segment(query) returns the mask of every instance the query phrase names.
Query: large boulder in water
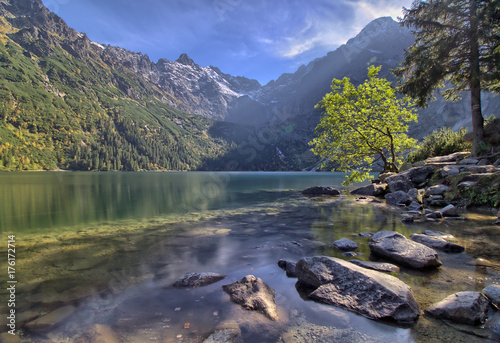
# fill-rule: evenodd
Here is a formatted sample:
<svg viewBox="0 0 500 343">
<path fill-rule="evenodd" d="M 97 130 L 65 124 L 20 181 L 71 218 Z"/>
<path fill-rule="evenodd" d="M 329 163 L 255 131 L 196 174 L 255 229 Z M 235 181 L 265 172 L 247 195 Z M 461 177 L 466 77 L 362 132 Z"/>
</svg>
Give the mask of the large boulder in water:
<svg viewBox="0 0 500 343">
<path fill-rule="evenodd" d="M 406 205 L 410 204 L 412 200 L 411 197 L 405 192 L 400 190 L 392 193 L 389 193 L 385 195 L 386 202 L 391 205 Z"/>
<path fill-rule="evenodd" d="M 464 247 L 458 244 L 452 243 L 440 238 L 436 238 L 432 237 L 422 234 L 413 234 L 409 237 L 414 241 L 423 244 L 433 249 L 441 250 L 446 252 L 457 253 L 462 253 L 465 249 Z"/>
<path fill-rule="evenodd" d="M 203 273 L 190 273 L 185 275 L 173 284 L 174 287 L 194 287 L 192 288 L 206 286 L 219 281 L 225 278 L 226 276 L 221 274 L 208 272 Z"/>
<path fill-rule="evenodd" d="M 341 194 L 340 191 L 331 187 L 316 186 L 305 189 L 302 192 L 303 195 L 315 196 L 324 195 L 337 196 Z"/>
<path fill-rule="evenodd" d="M 420 313 L 419 307 L 409 286 L 393 276 L 363 268 L 343 260 L 324 256 L 302 258 L 297 262 L 296 271 L 299 281 L 307 284 L 316 288 L 308 297 L 320 302 L 340 307 L 357 313 L 371 319 L 389 319 L 399 322 L 412 322 L 416 320 Z"/>
<path fill-rule="evenodd" d="M 386 258 L 400 264 L 416 269 L 423 269 L 427 268 L 438 267 L 442 264 L 436 251 L 422 244 L 409 240 L 404 236 L 394 231 L 380 231 L 373 236 L 369 244 L 369 247 L 372 253 Z"/>
<path fill-rule="evenodd" d="M 447 297 L 443 300 L 431 306 L 426 312 L 437 317 L 451 320 L 458 323 L 474 325 L 479 324 L 484 322 L 486 318 L 486 313 L 490 305 L 488 300 L 481 292 L 458 292 Z"/>
<path fill-rule="evenodd" d="M 252 275 L 247 275 L 242 279 L 234 283 L 222 286 L 223 290 L 230 295 L 231 300 L 236 303 L 241 305 L 246 310 L 254 310 L 262 313 L 273 321 L 278 319 L 277 307 L 275 301 L 275 291 L 260 279 Z"/>
</svg>

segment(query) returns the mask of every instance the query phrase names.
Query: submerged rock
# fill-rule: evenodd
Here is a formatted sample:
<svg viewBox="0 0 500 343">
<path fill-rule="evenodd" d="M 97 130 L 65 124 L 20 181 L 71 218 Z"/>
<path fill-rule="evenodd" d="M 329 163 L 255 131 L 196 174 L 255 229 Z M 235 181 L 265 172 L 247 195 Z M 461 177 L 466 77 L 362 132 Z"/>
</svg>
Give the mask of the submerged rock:
<svg viewBox="0 0 500 343">
<path fill-rule="evenodd" d="M 316 186 L 305 189 L 302 192 L 303 195 L 310 195 L 314 196 L 319 195 L 326 195 L 337 196 L 341 194 L 340 191 L 331 187 Z"/>
<path fill-rule="evenodd" d="M 320 302 L 340 307 L 357 313 L 371 319 L 390 319 L 400 322 L 412 322 L 417 319 L 420 313 L 419 307 L 409 286 L 393 276 L 360 267 L 346 261 L 326 256 L 305 257 L 298 261 L 296 269 L 298 280 L 316 288 L 308 297 Z"/>
<path fill-rule="evenodd" d="M 353 263 L 364 268 L 375 270 L 381 272 L 400 272 L 400 268 L 397 266 L 393 264 L 387 263 L 371 262 L 358 260 L 350 260 L 349 262 Z"/>
<path fill-rule="evenodd" d="M 202 343 L 238 343 L 243 342 L 241 335 L 241 331 L 237 323 L 233 322 L 228 322 L 230 323 L 225 323 L 219 324 L 213 333 L 207 338 Z"/>
<path fill-rule="evenodd" d="M 226 276 L 222 274 L 206 272 L 207 273 L 190 273 L 185 275 L 180 279 L 173 284 L 174 287 L 199 287 L 206 286 L 219 281 L 225 278 Z"/>
<path fill-rule="evenodd" d="M 275 301 L 275 291 L 260 279 L 252 275 L 247 275 L 242 279 L 234 283 L 222 286 L 223 290 L 230 295 L 231 300 L 236 303 L 241 305 L 246 310 L 253 310 L 264 314 L 270 319 L 274 321 L 278 319 L 277 308 Z"/>
<path fill-rule="evenodd" d="M 296 263 L 291 261 L 280 259 L 278 262 L 278 266 L 286 271 L 286 275 L 289 277 L 296 277 L 295 266 L 296 268 Z"/>
<path fill-rule="evenodd" d="M 444 251 L 454 253 L 462 253 L 465 249 L 464 247 L 458 244 L 447 242 L 446 240 L 436 237 L 431 237 L 426 235 L 420 234 L 412 234 L 410 237 L 412 240 L 425 245 L 431 248 Z"/>
<path fill-rule="evenodd" d="M 500 285 L 490 285 L 483 289 L 482 292 L 491 302 L 493 304 L 497 307 L 500 308 Z"/>
<path fill-rule="evenodd" d="M 424 230 L 423 232 L 422 230 L 422 234 L 436 238 L 447 239 L 454 239 L 455 237 L 453 235 L 449 234 L 439 231 L 428 230 Z"/>
<path fill-rule="evenodd" d="M 412 268 L 419 269 L 438 267 L 442 264 L 436 251 L 422 244 L 409 240 L 402 235 L 394 231 L 380 231 L 373 236 L 369 244 L 370 249 L 373 253 Z"/>
<path fill-rule="evenodd" d="M 439 212 L 441 213 L 443 217 L 457 217 L 459 216 L 457 208 L 454 205 L 450 204 L 438 211 Z"/>
<path fill-rule="evenodd" d="M 426 312 L 437 317 L 451 320 L 458 323 L 473 325 L 479 324 L 484 322 L 486 318 L 486 312 L 489 306 L 489 301 L 481 292 L 458 292 L 447 297 L 443 300 L 431 306 Z"/>
<path fill-rule="evenodd" d="M 28 323 L 25 326 L 28 330 L 36 332 L 43 332 L 48 331 L 58 326 L 67 320 L 76 310 L 76 306 L 69 305 L 60 308 L 51 312 Z"/>
<path fill-rule="evenodd" d="M 345 238 L 342 238 L 332 243 L 332 247 L 333 246 L 339 250 L 344 252 L 353 251 L 357 249 L 358 249 L 358 245 L 353 241 Z"/>
</svg>

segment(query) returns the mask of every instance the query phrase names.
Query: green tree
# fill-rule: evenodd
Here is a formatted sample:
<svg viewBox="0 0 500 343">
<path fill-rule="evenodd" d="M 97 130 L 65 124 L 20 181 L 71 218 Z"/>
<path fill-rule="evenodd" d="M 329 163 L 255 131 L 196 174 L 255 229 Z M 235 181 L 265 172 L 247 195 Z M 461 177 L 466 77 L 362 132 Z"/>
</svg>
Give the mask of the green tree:
<svg viewBox="0 0 500 343">
<path fill-rule="evenodd" d="M 404 9 L 404 17 L 400 20 L 404 26 L 414 29 L 415 42 L 406 53 L 405 60 L 400 68 L 395 70 L 395 74 L 403 79 L 398 90 L 416 99 L 419 106 L 426 106 L 428 101 L 434 99 L 434 90 L 449 86 L 443 93 L 445 99 L 456 100 L 462 91 L 469 91 L 471 98 L 471 110 L 474 139 L 472 153 L 478 156 L 484 144 L 484 125 L 481 108 L 481 90 L 492 90 L 498 92 L 500 88 L 499 78 L 500 52 L 500 0 L 429 0 L 427 1 L 415 1 L 410 9 Z"/>
<path fill-rule="evenodd" d="M 417 120 L 413 101 L 406 97 L 401 99 L 397 99 L 395 90 L 387 80 L 377 77 L 381 67 L 369 66 L 368 71 L 368 79 L 356 88 L 347 77 L 342 80 L 334 79 L 332 83 L 332 92 L 326 94 L 316 107 L 324 110 L 321 120 L 316 129 L 317 137 L 308 144 L 313 145 L 312 151 L 323 158 L 323 167 L 330 161 L 336 165 L 335 171 L 351 172 L 344 184 L 355 182 L 360 182 L 367 179 L 374 163 L 382 161 L 383 170 L 397 172 L 398 165 L 402 163 L 402 156 L 405 151 L 416 144 L 415 140 L 407 136 L 408 122 Z"/>
</svg>

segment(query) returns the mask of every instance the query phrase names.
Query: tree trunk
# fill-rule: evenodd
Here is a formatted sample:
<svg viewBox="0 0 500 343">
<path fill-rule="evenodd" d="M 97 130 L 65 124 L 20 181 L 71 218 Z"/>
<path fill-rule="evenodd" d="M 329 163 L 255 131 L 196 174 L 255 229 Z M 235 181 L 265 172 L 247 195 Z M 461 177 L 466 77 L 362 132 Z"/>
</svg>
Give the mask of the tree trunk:
<svg viewBox="0 0 500 343">
<path fill-rule="evenodd" d="M 471 109 L 473 132 L 473 139 L 472 156 L 479 156 L 484 145 L 484 122 L 481 109 L 481 93 L 480 70 L 480 56 L 478 38 L 477 7 L 476 1 L 470 0 L 470 32 L 469 36 L 471 49 L 470 56 L 470 84 L 469 84 L 471 95 Z"/>
</svg>

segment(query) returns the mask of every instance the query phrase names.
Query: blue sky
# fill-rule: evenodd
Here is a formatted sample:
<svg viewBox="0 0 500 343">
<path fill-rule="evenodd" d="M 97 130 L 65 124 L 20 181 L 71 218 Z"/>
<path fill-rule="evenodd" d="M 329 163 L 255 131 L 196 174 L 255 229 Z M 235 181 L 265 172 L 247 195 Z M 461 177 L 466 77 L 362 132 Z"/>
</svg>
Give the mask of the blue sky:
<svg viewBox="0 0 500 343">
<path fill-rule="evenodd" d="M 176 60 L 181 53 L 186 53 L 201 66 L 215 65 L 226 73 L 254 78 L 264 84 L 286 72 L 294 72 L 301 64 L 305 64 L 335 49 L 355 35 L 373 19 L 383 16 L 391 16 L 395 19 L 400 16 L 402 7 L 409 7 L 413 0 L 183 0 L 43 0 L 45 5 L 60 16 L 72 27 L 78 31 L 85 32 L 91 40 L 104 44 L 109 44 L 146 54 L 155 62 L 160 58 Z"/>
</svg>

